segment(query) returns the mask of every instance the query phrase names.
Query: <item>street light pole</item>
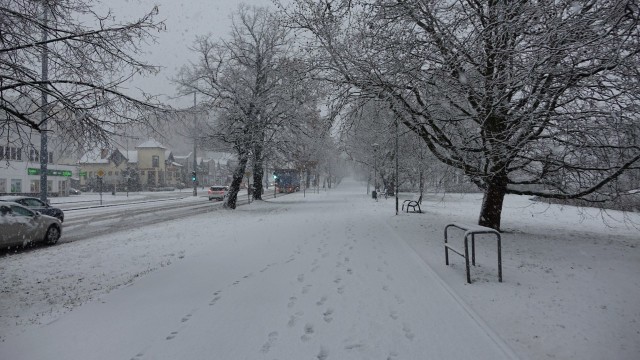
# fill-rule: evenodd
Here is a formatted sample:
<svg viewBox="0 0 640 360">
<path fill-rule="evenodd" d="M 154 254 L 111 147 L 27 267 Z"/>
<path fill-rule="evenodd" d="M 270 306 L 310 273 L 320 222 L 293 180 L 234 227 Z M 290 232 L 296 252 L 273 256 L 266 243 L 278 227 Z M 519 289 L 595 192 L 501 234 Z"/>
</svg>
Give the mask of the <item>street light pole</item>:
<svg viewBox="0 0 640 360">
<path fill-rule="evenodd" d="M 47 29 L 49 8 L 46 2 L 43 6 L 43 24 L 44 22 L 42 38 L 42 58 L 41 71 L 42 77 L 41 106 L 41 123 L 40 128 L 42 129 L 41 134 L 40 159 L 40 198 L 43 202 L 47 202 L 48 192 L 48 138 L 46 126 L 46 122 L 48 115 L 47 85 L 48 79 L 48 47 L 47 43 L 48 37 Z"/>
<path fill-rule="evenodd" d="M 197 165 L 196 144 L 196 135 L 197 137 L 196 128 L 197 119 L 196 112 L 196 92 L 194 92 L 194 128 L 193 132 L 194 136 L 193 142 L 194 140 L 193 149 L 193 167 L 195 174 L 195 179 L 193 182 L 193 197 L 197 196 Z"/>
<path fill-rule="evenodd" d="M 376 143 L 372 144 L 372 145 L 374 149 L 374 187 L 373 191 L 375 192 L 375 197 L 376 201 L 378 200 L 378 196 L 377 179 L 377 152 L 378 144 Z"/>
<path fill-rule="evenodd" d="M 398 215 L 399 197 L 398 199 L 399 179 L 399 150 L 398 141 L 399 133 L 398 126 L 399 126 L 398 122 L 398 118 L 396 115 L 395 128 L 395 205 L 396 215 Z"/>
</svg>

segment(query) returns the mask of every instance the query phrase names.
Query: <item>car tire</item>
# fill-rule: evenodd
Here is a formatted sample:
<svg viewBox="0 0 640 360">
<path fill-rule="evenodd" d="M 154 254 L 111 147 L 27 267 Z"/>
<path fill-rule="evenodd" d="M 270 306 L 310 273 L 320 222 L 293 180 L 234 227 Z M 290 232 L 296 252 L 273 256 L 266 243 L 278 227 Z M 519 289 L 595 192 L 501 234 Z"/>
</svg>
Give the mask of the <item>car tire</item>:
<svg viewBox="0 0 640 360">
<path fill-rule="evenodd" d="M 47 231 L 44 238 L 45 243 L 50 244 L 48 245 L 53 245 L 57 243 L 61 235 L 59 227 L 55 225 L 51 225 L 47 230 Z"/>
</svg>

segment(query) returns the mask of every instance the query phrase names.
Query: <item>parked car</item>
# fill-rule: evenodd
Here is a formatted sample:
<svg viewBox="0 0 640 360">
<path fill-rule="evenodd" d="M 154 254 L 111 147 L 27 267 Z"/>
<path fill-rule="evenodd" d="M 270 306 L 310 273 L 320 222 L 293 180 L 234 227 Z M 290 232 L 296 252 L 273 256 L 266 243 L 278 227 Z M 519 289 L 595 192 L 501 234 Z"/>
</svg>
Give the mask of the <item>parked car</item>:
<svg viewBox="0 0 640 360">
<path fill-rule="evenodd" d="M 39 199 L 34 197 L 24 196 L 16 196 L 8 195 L 6 196 L 0 196 L 0 201 L 7 201 L 14 202 L 29 208 L 32 210 L 40 212 L 42 214 L 54 217 L 58 219 L 62 222 L 64 221 L 64 212 L 60 209 L 52 206 L 44 202 Z"/>
<path fill-rule="evenodd" d="M 14 202 L 4 201 L 0 203 L 0 247 L 4 248 L 17 245 L 26 245 L 33 242 L 45 242 L 52 245 L 58 242 L 61 235 L 62 225 L 61 221 L 57 218 L 45 215 Z"/>
<path fill-rule="evenodd" d="M 228 188 L 227 186 L 217 186 L 213 185 L 215 186 L 210 186 L 208 193 L 209 200 L 217 199 L 219 200 L 223 200 L 227 194 Z"/>
<path fill-rule="evenodd" d="M 69 188 L 69 195 L 81 195 L 81 191 L 77 189 L 71 188 Z"/>
</svg>

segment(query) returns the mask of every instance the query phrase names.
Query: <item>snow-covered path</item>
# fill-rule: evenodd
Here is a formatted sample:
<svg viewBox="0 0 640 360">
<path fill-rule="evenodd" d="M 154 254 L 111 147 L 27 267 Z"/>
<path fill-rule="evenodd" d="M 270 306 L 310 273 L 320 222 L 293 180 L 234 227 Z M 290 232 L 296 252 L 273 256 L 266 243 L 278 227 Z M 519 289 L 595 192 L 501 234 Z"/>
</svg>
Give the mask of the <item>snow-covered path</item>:
<svg viewBox="0 0 640 360">
<path fill-rule="evenodd" d="M 434 272 L 401 238 L 388 221 L 388 208 L 383 214 L 362 191 L 362 185 L 346 181 L 336 189 L 318 194 L 296 194 L 242 207 L 234 212 L 217 212 L 152 228 L 140 229 L 130 235 L 129 241 L 135 242 L 137 235 L 153 247 L 153 242 L 166 243 L 167 238 L 181 245 L 183 252 L 170 266 L 164 266 L 63 315 L 51 323 L 9 336 L 0 345 L 0 358 L 9 359 L 317 359 L 489 359 L 513 358 L 513 354 L 467 306 L 461 304 Z"/>
</svg>

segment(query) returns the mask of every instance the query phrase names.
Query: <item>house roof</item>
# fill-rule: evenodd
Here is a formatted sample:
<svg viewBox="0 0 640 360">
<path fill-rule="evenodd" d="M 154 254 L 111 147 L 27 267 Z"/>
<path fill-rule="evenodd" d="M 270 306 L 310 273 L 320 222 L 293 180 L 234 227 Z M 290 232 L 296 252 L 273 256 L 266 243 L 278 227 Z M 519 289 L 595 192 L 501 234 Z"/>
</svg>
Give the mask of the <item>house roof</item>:
<svg viewBox="0 0 640 360">
<path fill-rule="evenodd" d="M 109 159 L 107 156 L 106 158 L 102 158 L 100 149 L 95 149 L 86 153 L 80 158 L 79 163 L 84 164 L 107 164 L 109 163 Z"/>
<path fill-rule="evenodd" d="M 138 148 L 154 148 L 167 149 L 166 147 L 159 142 L 152 138 L 150 138 L 150 139 L 135 147 Z"/>
<path fill-rule="evenodd" d="M 137 163 L 138 161 L 138 151 L 134 150 L 128 150 L 130 151 L 122 150 L 121 151 L 125 156 L 128 160 L 129 163 Z"/>
</svg>

